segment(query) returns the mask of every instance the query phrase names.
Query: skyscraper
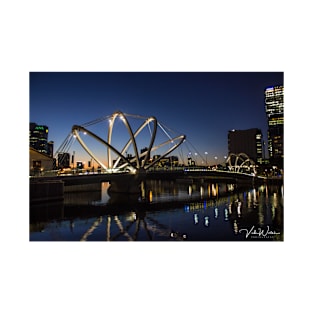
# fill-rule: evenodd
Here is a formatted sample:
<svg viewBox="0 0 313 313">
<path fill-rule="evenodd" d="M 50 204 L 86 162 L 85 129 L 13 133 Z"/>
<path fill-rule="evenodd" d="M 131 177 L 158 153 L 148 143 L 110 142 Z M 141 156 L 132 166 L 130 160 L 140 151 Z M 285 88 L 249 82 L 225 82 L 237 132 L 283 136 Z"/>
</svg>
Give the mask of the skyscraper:
<svg viewBox="0 0 313 313">
<path fill-rule="evenodd" d="M 35 123 L 30 123 L 29 136 L 29 146 L 42 153 L 48 154 L 48 127 L 44 125 L 38 125 Z"/>
<path fill-rule="evenodd" d="M 268 147 L 269 157 L 271 164 L 283 168 L 284 146 L 283 144 L 284 140 L 284 86 L 273 86 L 265 89 L 265 108 L 267 116 L 268 126 Z"/>
</svg>

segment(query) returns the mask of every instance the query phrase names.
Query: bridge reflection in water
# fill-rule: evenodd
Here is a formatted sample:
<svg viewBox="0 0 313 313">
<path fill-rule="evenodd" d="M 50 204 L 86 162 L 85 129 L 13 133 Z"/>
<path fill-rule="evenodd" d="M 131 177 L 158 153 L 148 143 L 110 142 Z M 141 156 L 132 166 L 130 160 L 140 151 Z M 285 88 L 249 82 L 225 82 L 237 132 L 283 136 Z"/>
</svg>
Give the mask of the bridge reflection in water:
<svg viewBox="0 0 313 313">
<path fill-rule="evenodd" d="M 249 187 L 237 188 L 234 192 L 234 186 L 230 184 L 207 182 L 148 180 L 141 184 L 141 195 L 125 195 L 123 199 L 121 195 L 109 196 L 107 192 L 109 184 L 105 183 L 65 187 L 65 196 L 63 202 L 40 205 L 31 205 L 30 210 L 30 241 L 169 241 L 173 240 L 206 241 L 276 240 L 283 240 L 283 185 L 261 185 L 257 187 Z M 232 204 L 238 197 L 241 203 L 240 207 L 233 208 Z"/>
</svg>

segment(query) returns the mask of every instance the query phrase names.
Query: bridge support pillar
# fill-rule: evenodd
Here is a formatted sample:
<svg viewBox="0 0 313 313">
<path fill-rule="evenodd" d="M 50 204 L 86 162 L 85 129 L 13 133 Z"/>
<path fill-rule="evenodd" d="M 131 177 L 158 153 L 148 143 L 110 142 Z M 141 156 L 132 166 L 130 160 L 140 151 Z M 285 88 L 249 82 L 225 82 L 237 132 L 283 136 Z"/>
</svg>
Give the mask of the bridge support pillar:
<svg viewBox="0 0 313 313">
<path fill-rule="evenodd" d="M 122 174 L 114 177 L 114 179 L 110 180 L 110 186 L 108 190 L 109 195 L 113 193 L 116 194 L 116 193 L 127 194 L 140 194 L 141 190 L 140 185 L 142 181 L 146 176 L 147 175 L 143 172 L 138 172 L 140 173 L 132 174 Z"/>
</svg>

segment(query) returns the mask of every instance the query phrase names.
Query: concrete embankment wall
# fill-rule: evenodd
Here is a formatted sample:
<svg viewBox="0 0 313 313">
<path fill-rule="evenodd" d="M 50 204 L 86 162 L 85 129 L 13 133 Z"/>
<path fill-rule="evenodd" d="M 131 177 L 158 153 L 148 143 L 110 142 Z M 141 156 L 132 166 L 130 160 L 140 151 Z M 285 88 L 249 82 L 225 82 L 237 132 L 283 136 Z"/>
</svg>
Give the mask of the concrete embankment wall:
<svg viewBox="0 0 313 313">
<path fill-rule="evenodd" d="M 64 182 L 60 180 L 44 180 L 46 181 L 42 181 L 30 182 L 30 203 L 34 203 L 50 201 L 60 200 L 64 199 Z"/>
</svg>

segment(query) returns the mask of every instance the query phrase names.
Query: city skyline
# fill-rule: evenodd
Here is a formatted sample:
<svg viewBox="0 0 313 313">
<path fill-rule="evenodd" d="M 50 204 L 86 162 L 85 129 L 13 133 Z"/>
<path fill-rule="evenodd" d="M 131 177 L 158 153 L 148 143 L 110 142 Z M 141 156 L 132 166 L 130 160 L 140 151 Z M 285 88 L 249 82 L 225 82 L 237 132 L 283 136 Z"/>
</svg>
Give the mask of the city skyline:
<svg viewBox="0 0 313 313">
<path fill-rule="evenodd" d="M 267 120 L 264 99 L 264 90 L 268 87 L 276 85 L 283 85 L 283 72 L 31 72 L 29 77 L 30 87 L 30 122 L 48 126 L 49 130 L 48 141 L 54 141 L 54 151 L 56 151 L 71 130 L 74 124 L 80 125 L 100 117 L 109 115 L 116 111 L 145 116 L 155 116 L 160 122 L 182 134 L 187 135 L 187 142 L 193 146 L 201 158 L 207 158 L 208 164 L 216 164 L 216 157 L 220 163 L 228 153 L 227 139 L 228 131 L 233 129 L 242 130 L 253 128 L 260 128 L 264 139 L 267 143 Z M 85 152 L 78 152 L 78 159 L 88 158 Z"/>
</svg>

